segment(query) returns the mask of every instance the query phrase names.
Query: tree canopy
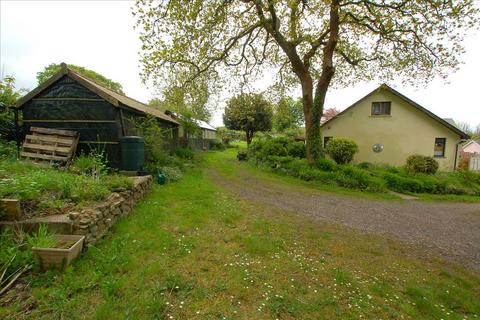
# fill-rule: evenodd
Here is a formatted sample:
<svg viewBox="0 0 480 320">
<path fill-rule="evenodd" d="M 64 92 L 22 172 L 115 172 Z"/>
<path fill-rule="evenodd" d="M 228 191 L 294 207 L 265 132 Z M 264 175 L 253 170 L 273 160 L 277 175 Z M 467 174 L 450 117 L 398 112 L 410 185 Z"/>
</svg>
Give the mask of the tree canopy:
<svg viewBox="0 0 480 320">
<path fill-rule="evenodd" d="M 272 116 L 273 114 L 270 102 L 263 98 L 262 94 L 245 94 L 245 93 L 233 97 L 229 100 L 225 109 L 223 120 L 226 127 L 231 130 L 237 130 L 244 131 L 246 135 L 247 146 L 250 144 L 255 133 L 259 131 L 269 131 L 272 127 Z"/>
<path fill-rule="evenodd" d="M 303 108 L 301 100 L 296 100 L 291 97 L 283 97 L 279 101 L 275 106 L 273 121 L 273 128 L 279 132 L 283 132 L 288 129 L 297 128 L 302 125 L 304 121 Z"/>
<path fill-rule="evenodd" d="M 24 89 L 19 90 L 15 89 L 15 78 L 12 76 L 7 76 L 0 80 L 0 138 L 8 141 L 16 139 L 15 120 L 14 113 L 12 107 L 14 107 L 17 101 L 21 96 Z"/>
<path fill-rule="evenodd" d="M 92 70 L 88 69 L 84 67 L 71 64 L 68 64 L 68 67 L 82 75 L 92 80 L 97 83 L 106 87 L 120 94 L 124 94 L 123 89 L 121 84 L 114 81 Z M 47 80 L 54 75 L 60 71 L 62 65 L 53 63 L 44 68 L 43 71 L 37 72 L 37 81 L 39 85 Z"/>
<path fill-rule="evenodd" d="M 188 82 L 203 77 L 215 83 L 227 82 L 234 83 L 256 78 L 268 70 L 273 70 L 277 81 L 286 86 L 301 85 L 306 129 L 307 157 L 311 164 L 322 154 L 320 139 L 320 123 L 327 91 L 331 85 L 346 86 L 362 80 L 378 79 L 384 81 L 399 79 L 415 84 L 431 80 L 434 76 L 446 77 L 449 72 L 456 69 L 460 62 L 458 57 L 463 51 L 462 41 L 467 29 L 478 28 L 478 11 L 473 0 L 452 0 L 448 1 L 428 0 L 313 0 L 309 1 L 301 0 L 171 0 L 167 1 L 137 0 L 134 13 L 137 19 L 137 27 L 141 28 L 143 78 L 160 80 L 165 72 L 189 72 Z"/>
<path fill-rule="evenodd" d="M 194 86 L 183 86 L 178 83 L 173 82 L 162 90 L 162 96 L 154 98 L 149 101 L 149 106 L 157 107 L 165 111 L 167 110 L 172 111 L 187 117 L 192 117 L 196 119 L 203 120 L 208 122 L 211 117 L 211 111 L 208 106 L 209 94 L 208 88 L 205 83 Z"/>
</svg>

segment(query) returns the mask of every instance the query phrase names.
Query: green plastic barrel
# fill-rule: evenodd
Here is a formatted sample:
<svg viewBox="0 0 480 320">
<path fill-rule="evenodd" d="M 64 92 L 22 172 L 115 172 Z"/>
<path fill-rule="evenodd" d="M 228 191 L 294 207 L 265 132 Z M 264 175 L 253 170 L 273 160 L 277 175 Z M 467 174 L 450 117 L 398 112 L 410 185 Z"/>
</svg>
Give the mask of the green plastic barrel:
<svg viewBox="0 0 480 320">
<path fill-rule="evenodd" d="M 121 169 L 127 171 L 138 171 L 142 170 L 144 163 L 144 147 L 145 143 L 143 138 L 138 136 L 125 136 L 120 139 L 121 151 Z"/>
</svg>

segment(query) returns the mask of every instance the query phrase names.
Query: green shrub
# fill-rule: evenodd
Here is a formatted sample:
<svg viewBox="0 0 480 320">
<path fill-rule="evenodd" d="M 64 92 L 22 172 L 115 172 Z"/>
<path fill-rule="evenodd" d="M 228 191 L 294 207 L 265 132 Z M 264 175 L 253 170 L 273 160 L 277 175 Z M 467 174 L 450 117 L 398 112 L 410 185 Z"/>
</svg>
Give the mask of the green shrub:
<svg viewBox="0 0 480 320">
<path fill-rule="evenodd" d="M 6 141 L 0 138 L 0 159 L 4 158 L 2 159 L 8 158 L 13 159 L 16 157 L 17 153 L 16 142 L 12 141 Z"/>
<path fill-rule="evenodd" d="M 330 139 L 325 149 L 326 153 L 338 164 L 346 164 L 352 161 L 354 156 L 358 151 L 358 145 L 353 141 L 348 139 L 340 138 L 334 138 Z"/>
<path fill-rule="evenodd" d="M 218 140 L 211 141 L 210 144 L 210 150 L 217 150 L 222 151 L 226 149 L 226 145 L 220 140 L 216 139 Z M 229 142 L 228 140 L 227 145 Z"/>
<path fill-rule="evenodd" d="M 272 168 L 280 169 L 281 168 L 285 168 L 291 162 L 295 159 L 295 157 L 287 156 L 268 156 L 265 162 Z"/>
<path fill-rule="evenodd" d="M 373 164 L 369 162 L 361 162 L 363 163 L 359 163 L 358 166 L 359 168 L 364 169 L 369 169 L 374 166 L 373 165 Z"/>
<path fill-rule="evenodd" d="M 347 188 L 355 189 L 363 191 L 379 192 L 384 190 L 384 184 L 382 180 L 369 174 L 368 171 L 358 168 L 354 166 L 342 166 L 339 171 L 335 178 L 338 185 Z"/>
<path fill-rule="evenodd" d="M 237 154 L 237 160 L 240 161 L 244 161 L 248 160 L 248 151 L 244 149 L 240 150 L 239 150 Z"/>
<path fill-rule="evenodd" d="M 265 159 L 269 156 L 287 156 L 288 152 L 286 147 L 287 143 L 283 143 L 283 141 L 279 139 L 270 139 L 266 141 L 265 142 L 260 151 L 260 157 L 261 159 Z"/>
<path fill-rule="evenodd" d="M 306 148 L 304 143 L 302 142 L 294 141 L 290 141 L 287 145 L 287 154 L 292 157 L 303 158 L 307 157 L 306 156 Z"/>
<path fill-rule="evenodd" d="M 408 157 L 406 163 L 405 169 L 410 172 L 415 173 L 419 173 L 434 174 L 438 171 L 439 166 L 438 162 L 432 157 L 415 154 Z"/>
<path fill-rule="evenodd" d="M 92 151 L 87 155 L 82 154 L 75 159 L 69 169 L 72 172 L 94 177 L 97 178 L 102 175 L 106 174 L 108 170 L 108 164 L 105 152 L 96 149 L 92 149 Z"/>
<path fill-rule="evenodd" d="M 394 191 L 401 192 L 408 192 L 419 193 L 423 191 L 423 184 L 415 179 L 413 178 L 403 177 L 397 174 L 391 173 L 384 173 L 384 179 L 388 188 Z"/>
<path fill-rule="evenodd" d="M 299 177 L 300 170 L 301 171 L 307 169 L 311 169 L 311 168 L 308 163 L 305 159 L 295 159 L 290 162 L 285 164 L 284 166 L 289 175 L 296 176 L 294 177 Z"/>
<path fill-rule="evenodd" d="M 166 182 L 169 183 L 175 182 L 180 180 L 183 176 L 183 174 L 181 170 L 179 168 L 175 167 L 161 167 L 160 170 L 165 176 Z"/>
<path fill-rule="evenodd" d="M 316 167 L 321 170 L 329 172 L 334 171 L 336 170 L 337 166 L 334 162 L 328 159 L 323 158 L 319 158 L 315 163 Z"/>
<path fill-rule="evenodd" d="M 187 147 L 183 148 L 179 148 L 175 150 L 175 155 L 180 158 L 182 159 L 189 160 L 193 160 L 195 155 L 195 153 L 191 148 Z"/>
</svg>

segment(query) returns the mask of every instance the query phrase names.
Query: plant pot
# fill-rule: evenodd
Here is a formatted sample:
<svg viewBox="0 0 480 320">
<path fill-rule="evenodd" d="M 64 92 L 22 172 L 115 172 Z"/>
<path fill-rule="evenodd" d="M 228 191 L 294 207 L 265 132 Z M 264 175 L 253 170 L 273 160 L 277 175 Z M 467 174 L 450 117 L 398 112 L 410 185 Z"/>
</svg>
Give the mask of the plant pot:
<svg viewBox="0 0 480 320">
<path fill-rule="evenodd" d="M 67 247 L 69 248 L 47 248 L 33 247 L 32 249 L 34 254 L 38 260 L 40 264 L 40 268 L 43 270 L 50 269 L 63 269 L 67 267 L 80 253 L 82 249 L 85 237 L 80 235 L 55 235 L 55 236 L 59 243 L 71 242 L 72 244 Z"/>
</svg>

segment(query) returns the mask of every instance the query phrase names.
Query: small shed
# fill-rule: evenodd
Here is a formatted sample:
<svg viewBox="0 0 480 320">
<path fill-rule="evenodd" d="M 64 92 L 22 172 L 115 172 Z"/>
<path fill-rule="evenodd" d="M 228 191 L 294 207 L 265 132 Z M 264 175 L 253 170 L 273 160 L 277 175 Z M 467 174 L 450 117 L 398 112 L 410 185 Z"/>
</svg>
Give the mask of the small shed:
<svg viewBox="0 0 480 320">
<path fill-rule="evenodd" d="M 28 132 L 30 127 L 40 127 L 71 130 L 77 131 L 80 135 L 77 153 L 82 152 L 87 153 L 94 148 L 104 150 L 108 157 L 111 166 L 118 167 L 120 160 L 120 150 L 119 141 L 122 136 L 136 134 L 132 122 L 148 115 L 155 117 L 161 127 L 165 129 L 164 141 L 168 147 L 174 148 L 178 143 L 178 129 L 179 123 L 161 111 L 136 100 L 113 91 L 70 69 L 66 64 L 62 63 L 61 70 L 55 75 L 20 99 L 15 107 L 22 113 L 24 132 Z"/>
<path fill-rule="evenodd" d="M 216 139 L 217 129 L 212 126 L 208 123 L 202 120 L 191 118 L 193 119 L 189 119 L 196 124 L 199 129 L 195 134 L 188 136 L 187 135 L 180 124 L 179 129 L 179 133 L 178 133 L 180 144 L 190 147 L 197 150 L 206 150 L 210 149 L 211 145 Z M 172 111 L 166 110 L 165 114 L 170 116 L 175 119 L 183 116 L 176 113 Z"/>
</svg>

